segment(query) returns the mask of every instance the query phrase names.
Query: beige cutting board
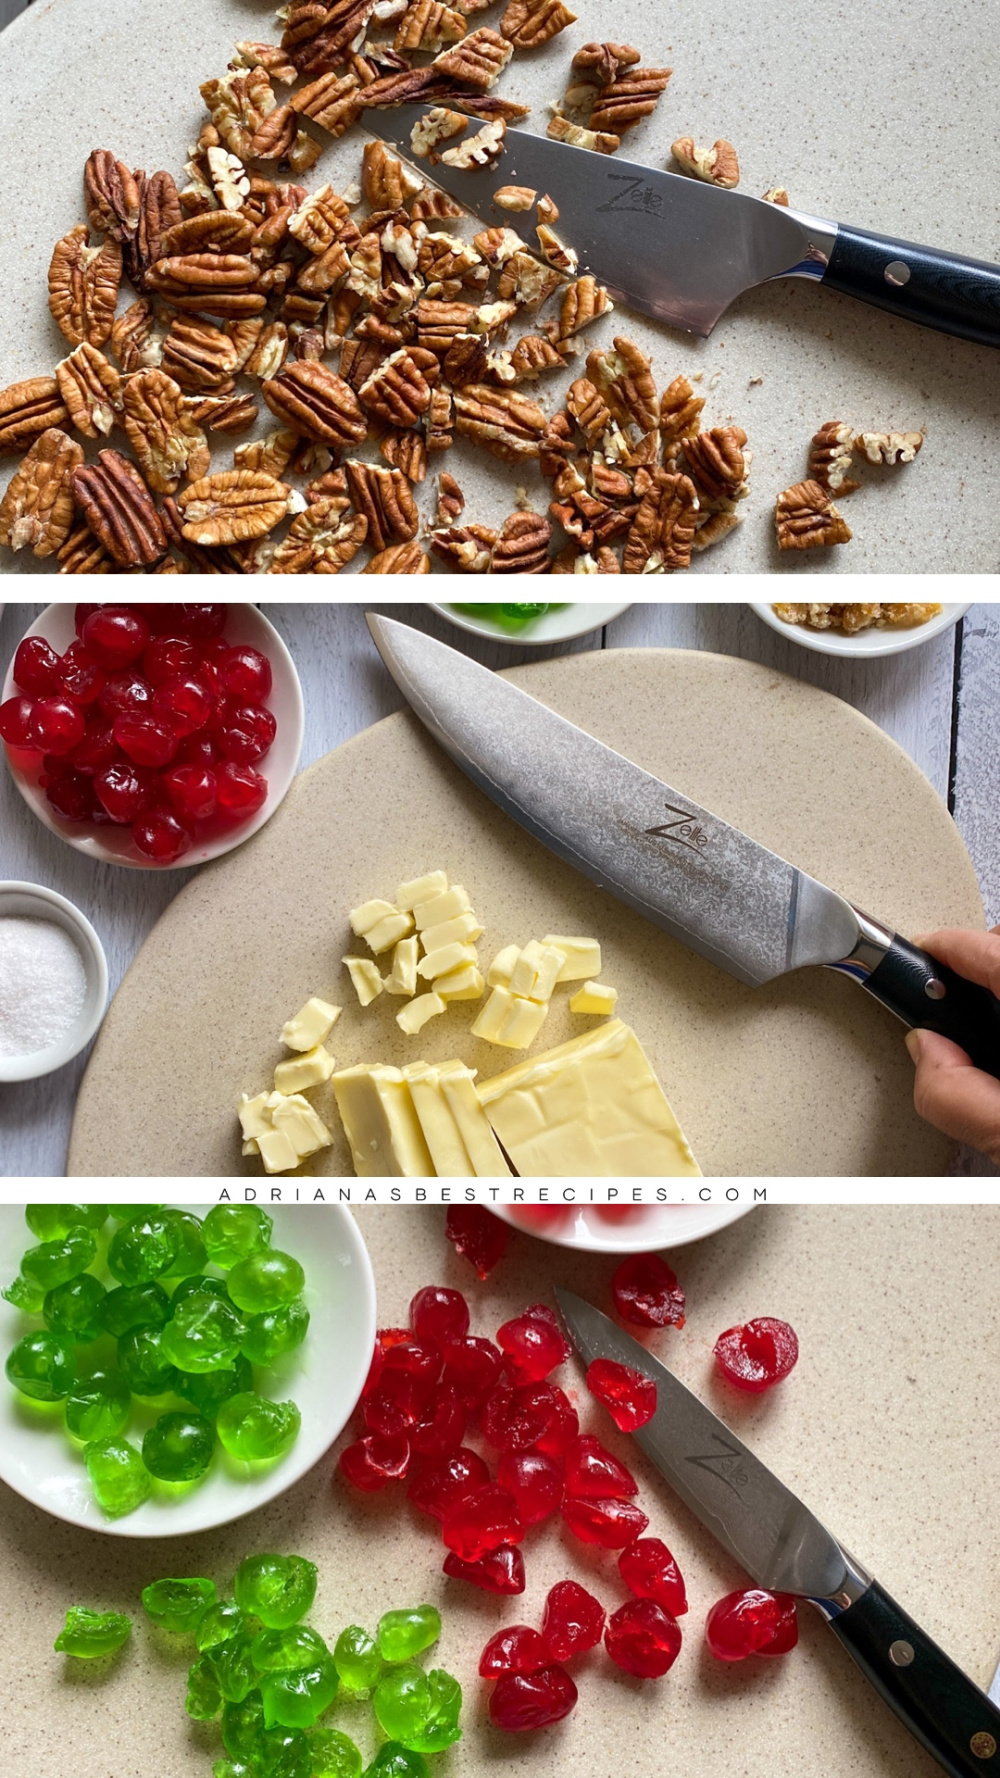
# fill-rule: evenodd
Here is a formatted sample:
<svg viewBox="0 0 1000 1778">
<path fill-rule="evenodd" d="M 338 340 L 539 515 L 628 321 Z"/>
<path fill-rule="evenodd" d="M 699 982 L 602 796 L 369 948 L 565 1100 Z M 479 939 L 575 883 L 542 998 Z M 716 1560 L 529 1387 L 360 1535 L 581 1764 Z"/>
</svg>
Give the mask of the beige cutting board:
<svg viewBox="0 0 1000 1778">
<path fill-rule="evenodd" d="M 756 990 L 745 988 L 599 891 L 508 820 L 459 772 L 407 712 L 380 722 L 303 773 L 273 820 L 241 849 L 201 871 L 168 908 L 117 992 L 81 1088 L 69 1156 L 70 1174 L 254 1174 L 260 1163 L 241 1160 L 234 1109 L 241 1091 L 259 1092 L 281 1054 L 279 1027 L 310 994 L 345 1005 L 331 1041 L 340 1066 L 461 1056 L 489 1076 L 517 1058 L 469 1036 L 475 1007 L 459 1003 L 413 1039 L 399 1033 L 391 996 L 360 1010 L 339 959 L 352 948 L 347 909 L 374 896 L 392 896 L 398 881 L 441 866 L 468 889 L 486 931 L 481 954 L 552 931 L 597 935 L 604 950 L 603 978 L 619 989 L 618 1009 L 642 1039 L 706 1174 L 933 1174 L 945 1171 L 952 1149 L 917 1119 L 911 1105 L 912 1070 L 897 1021 L 847 979 L 813 969 Z M 840 700 L 758 665 L 693 651 L 615 649 L 512 669 L 511 678 L 591 732 L 908 935 L 946 924 L 982 925 L 982 908 L 970 861 L 945 807 L 913 763 L 883 732 Z M 531 1054 L 589 1027 L 559 997 Z M 317 1171 L 352 1171 L 340 1129 L 334 1148 L 318 1158 Z M 329 1086 L 312 1095 L 333 1129 L 338 1122 Z"/>
</svg>

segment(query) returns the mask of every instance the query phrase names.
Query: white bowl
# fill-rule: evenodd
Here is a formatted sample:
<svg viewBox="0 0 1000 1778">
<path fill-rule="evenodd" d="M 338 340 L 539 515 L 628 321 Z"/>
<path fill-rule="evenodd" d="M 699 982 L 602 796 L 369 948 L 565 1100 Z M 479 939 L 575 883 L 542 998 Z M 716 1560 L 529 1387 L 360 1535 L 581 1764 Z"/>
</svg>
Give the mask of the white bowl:
<svg viewBox="0 0 1000 1778">
<path fill-rule="evenodd" d="M 787 623 L 778 617 L 770 603 L 752 603 L 751 608 L 764 622 L 781 635 L 814 652 L 851 657 L 884 657 L 917 647 L 954 626 L 970 608 L 970 603 L 944 603 L 939 614 L 922 624 L 899 630 L 869 628 L 849 636 L 838 630 L 818 631 L 805 626 Z M 799 601 L 778 601 L 790 603 Z"/>
<path fill-rule="evenodd" d="M 266 653 L 272 666 L 273 684 L 265 703 L 275 716 L 277 728 L 274 744 L 259 766 L 269 783 L 266 801 L 253 817 L 238 826 L 216 819 L 200 825 L 202 837 L 172 865 L 156 864 L 134 848 L 128 828 L 107 825 L 94 832 L 60 818 L 47 801 L 37 782 L 41 769 L 38 756 L 5 747 L 8 768 L 21 796 L 46 827 L 79 851 L 96 860 L 137 869 L 184 869 L 215 859 L 242 844 L 264 825 L 285 797 L 296 772 L 303 739 L 304 713 L 301 685 L 292 657 L 277 631 L 254 605 L 241 603 L 228 605 L 225 639 L 235 645 L 250 645 Z M 48 605 L 24 635 L 41 636 L 61 654 L 75 638 L 73 604 Z M 11 658 L 0 692 L 0 702 L 16 694 Z"/>
<path fill-rule="evenodd" d="M 52 890 L 32 883 L 9 880 L 0 882 L 0 917 L 35 918 L 54 923 L 67 932 L 77 945 L 86 974 L 86 992 L 83 1006 L 77 1018 L 63 1037 L 46 1048 L 23 1056 L 0 1056 L 0 1082 L 24 1081 L 47 1075 L 72 1060 L 96 1033 L 104 1015 L 108 997 L 108 969 L 104 949 L 93 926 L 73 903 Z"/>
<path fill-rule="evenodd" d="M 267 1370 L 255 1372 L 262 1391 L 276 1399 L 293 1398 L 302 1413 L 300 1436 L 283 1459 L 268 1467 L 235 1464 L 218 1449 L 205 1480 L 170 1498 L 170 1486 L 154 1482 L 151 1497 L 136 1511 L 120 1519 L 107 1518 L 94 1501 L 79 1446 L 67 1435 L 59 1405 L 34 1404 L 0 1378 L 0 1477 L 16 1492 L 61 1520 L 119 1537 L 181 1536 L 207 1530 L 247 1515 L 290 1488 L 325 1454 L 347 1422 L 359 1398 L 371 1360 L 376 1326 L 374 1276 L 362 1236 L 346 1207 L 335 1206 L 273 1207 L 273 1246 L 299 1257 L 306 1271 L 305 1297 L 312 1318 L 304 1344 Z M 20 1206 L 0 1206 L 0 1276 L 5 1284 L 17 1274 L 23 1250 L 34 1242 Z M 0 1344 L 4 1357 L 22 1334 L 41 1324 L 0 1299 Z M 157 1403 L 133 1402 L 132 1420 L 123 1435 L 136 1444 L 172 1397 Z M 112 1342 L 102 1341 L 86 1351 L 96 1356 Z M 205 1206 L 181 1206 L 203 1216 Z"/>
<path fill-rule="evenodd" d="M 754 1207 L 749 1204 L 735 1205 L 688 1204 L 636 1206 L 629 1215 L 618 1220 L 607 1217 L 599 1205 L 569 1206 L 557 1216 L 537 1217 L 538 1206 L 492 1205 L 490 1211 L 514 1228 L 555 1245 L 577 1250 L 625 1254 L 658 1251 L 686 1245 L 710 1236 L 745 1215 Z"/>
<path fill-rule="evenodd" d="M 458 628 L 515 646 L 542 646 L 572 639 L 586 634 L 609 623 L 629 609 L 629 604 L 573 602 L 550 611 L 531 621 L 516 633 L 507 630 L 490 618 L 457 611 L 453 604 L 433 603 L 429 607 Z"/>
</svg>

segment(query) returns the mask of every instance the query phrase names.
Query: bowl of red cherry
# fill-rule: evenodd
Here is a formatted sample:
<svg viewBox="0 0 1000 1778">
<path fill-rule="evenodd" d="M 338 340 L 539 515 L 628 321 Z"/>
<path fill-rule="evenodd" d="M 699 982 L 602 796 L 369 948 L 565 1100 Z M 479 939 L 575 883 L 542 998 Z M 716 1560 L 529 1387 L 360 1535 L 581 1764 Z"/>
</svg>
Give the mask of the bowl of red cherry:
<svg viewBox="0 0 1000 1778">
<path fill-rule="evenodd" d="M 134 868 L 180 868 L 207 862 L 239 845 L 263 825 L 285 797 L 297 767 L 304 729 L 301 685 L 291 656 L 274 627 L 252 604 L 144 604 L 59 604 L 46 607 L 18 645 L 0 691 L 0 730 L 9 769 L 22 797 L 49 829 L 92 858 Z"/>
</svg>

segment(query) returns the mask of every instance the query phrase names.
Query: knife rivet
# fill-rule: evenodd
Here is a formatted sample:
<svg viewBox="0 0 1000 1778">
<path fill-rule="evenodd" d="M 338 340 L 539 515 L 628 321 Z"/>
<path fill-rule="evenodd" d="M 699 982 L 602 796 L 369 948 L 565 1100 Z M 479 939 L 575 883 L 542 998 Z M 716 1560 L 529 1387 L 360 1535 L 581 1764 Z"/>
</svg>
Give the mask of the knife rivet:
<svg viewBox="0 0 1000 1778">
<path fill-rule="evenodd" d="M 911 1644 L 904 1640 L 897 1640 L 890 1645 L 889 1656 L 892 1663 L 898 1667 L 907 1667 L 914 1661 L 915 1652 Z"/>
<path fill-rule="evenodd" d="M 925 984 L 924 989 L 926 997 L 934 1001 L 940 1001 L 945 997 L 946 991 L 945 984 L 938 978 L 931 977 Z"/>
<path fill-rule="evenodd" d="M 993 1735 L 986 1731 L 980 1731 L 973 1735 L 970 1742 L 970 1748 L 975 1757 L 982 1759 L 988 1759 L 993 1757 L 997 1750 L 997 1742 Z"/>
<path fill-rule="evenodd" d="M 884 277 L 887 282 L 897 287 L 904 286 L 909 280 L 911 276 L 911 271 L 908 265 L 904 262 L 898 260 L 889 263 L 885 268 Z"/>
</svg>

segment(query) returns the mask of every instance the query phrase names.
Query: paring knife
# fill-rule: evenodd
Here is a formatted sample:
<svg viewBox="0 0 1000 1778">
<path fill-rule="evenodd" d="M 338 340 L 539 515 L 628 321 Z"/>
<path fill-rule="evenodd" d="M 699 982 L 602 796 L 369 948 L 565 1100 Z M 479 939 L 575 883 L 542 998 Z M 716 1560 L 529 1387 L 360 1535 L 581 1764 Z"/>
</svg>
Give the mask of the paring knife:
<svg viewBox="0 0 1000 1778">
<path fill-rule="evenodd" d="M 807 277 L 904 318 L 987 345 L 1000 346 L 1000 267 L 820 219 L 690 178 L 575 147 L 522 130 L 507 129 L 500 161 L 492 168 L 460 169 L 438 159 L 414 161 L 422 175 L 447 191 L 485 223 L 513 228 L 537 255 L 534 211 L 510 212 L 493 203 L 493 192 L 507 184 L 523 185 L 552 197 L 559 209 L 558 237 L 578 254 L 580 271 L 591 273 L 616 299 L 681 329 L 706 337 L 737 296 L 760 283 L 782 277 Z M 426 103 L 363 113 L 364 126 L 412 161 L 411 129 L 429 108 Z M 471 118 L 469 134 L 482 126 Z"/>
<path fill-rule="evenodd" d="M 952 1778 L 982 1778 L 1000 1772 L 1000 1710 L 919 1627 L 767 1467 L 684 1385 L 642 1346 L 591 1305 L 558 1288 L 555 1293 L 570 1336 L 586 1365 L 601 1357 L 637 1368 L 657 1385 L 657 1409 L 651 1421 L 631 1435 L 682 1500 L 759 1587 L 793 1595 L 814 1604 L 884 1701 Z"/>
<path fill-rule="evenodd" d="M 978 1067 L 1000 1078 L 1000 1003 L 989 991 L 966 980 L 810 876 L 572 724 L 515 685 L 427 635 L 394 620 L 368 613 L 368 623 L 382 660 L 419 719 L 460 768 L 509 816 L 591 880 L 743 983 L 755 987 L 806 965 L 829 966 L 850 976 L 907 1024 L 933 1029 L 960 1045 Z"/>
</svg>

